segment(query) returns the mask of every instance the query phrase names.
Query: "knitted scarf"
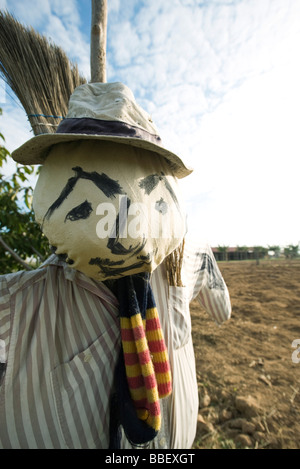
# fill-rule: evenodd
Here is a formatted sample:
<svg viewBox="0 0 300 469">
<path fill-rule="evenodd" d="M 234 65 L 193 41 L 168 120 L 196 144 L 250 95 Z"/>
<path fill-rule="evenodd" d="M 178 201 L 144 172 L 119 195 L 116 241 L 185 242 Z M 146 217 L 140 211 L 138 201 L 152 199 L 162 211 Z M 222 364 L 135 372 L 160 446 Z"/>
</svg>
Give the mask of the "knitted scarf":
<svg viewBox="0 0 300 469">
<path fill-rule="evenodd" d="M 110 448 L 118 448 L 119 426 L 122 425 L 127 438 L 135 446 L 143 444 L 155 438 L 161 426 L 161 416 L 159 399 L 168 396 L 171 392 L 171 375 L 167 352 L 149 279 L 149 273 L 125 277 L 116 281 L 119 302 L 122 348 L 116 369 L 115 380 L 115 393 L 112 398 L 111 407 L 110 436 Z"/>
</svg>

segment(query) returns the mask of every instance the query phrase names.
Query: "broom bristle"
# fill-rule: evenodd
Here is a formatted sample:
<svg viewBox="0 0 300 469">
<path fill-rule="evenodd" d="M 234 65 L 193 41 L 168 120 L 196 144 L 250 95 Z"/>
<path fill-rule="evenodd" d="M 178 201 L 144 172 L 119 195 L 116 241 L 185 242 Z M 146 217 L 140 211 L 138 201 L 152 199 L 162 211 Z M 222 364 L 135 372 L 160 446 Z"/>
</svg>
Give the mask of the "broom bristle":
<svg viewBox="0 0 300 469">
<path fill-rule="evenodd" d="M 25 27 L 7 12 L 0 11 L 0 73 L 5 81 L 16 95 L 26 112 L 35 136 L 42 133 L 54 133 L 61 119 L 66 115 L 70 96 L 76 87 L 87 82 L 79 73 L 77 65 L 71 62 L 61 48 L 49 42 L 46 37 L 39 34 L 32 28 Z M 45 116 L 57 116 L 55 117 L 43 117 Z"/>
<path fill-rule="evenodd" d="M 183 260 L 184 248 L 185 240 L 183 239 L 182 243 L 170 254 L 166 257 L 165 261 L 168 283 L 171 286 L 183 286 L 181 275 L 182 264 Z"/>
</svg>

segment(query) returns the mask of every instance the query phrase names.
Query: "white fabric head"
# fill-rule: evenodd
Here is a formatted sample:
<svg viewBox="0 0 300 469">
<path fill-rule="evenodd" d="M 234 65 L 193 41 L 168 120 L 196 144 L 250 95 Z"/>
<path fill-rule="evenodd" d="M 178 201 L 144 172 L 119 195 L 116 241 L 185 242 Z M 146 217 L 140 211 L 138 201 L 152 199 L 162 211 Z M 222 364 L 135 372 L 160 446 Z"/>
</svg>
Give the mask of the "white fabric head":
<svg viewBox="0 0 300 469">
<path fill-rule="evenodd" d="M 186 231 L 177 178 L 170 171 L 170 167 L 164 158 L 147 150 L 111 142 L 102 142 L 85 140 L 68 143 L 62 143 L 53 146 L 41 170 L 34 193 L 33 203 L 36 219 L 57 254 L 63 255 L 70 266 L 99 281 L 130 275 L 145 271 L 151 272 L 181 243 Z"/>
</svg>

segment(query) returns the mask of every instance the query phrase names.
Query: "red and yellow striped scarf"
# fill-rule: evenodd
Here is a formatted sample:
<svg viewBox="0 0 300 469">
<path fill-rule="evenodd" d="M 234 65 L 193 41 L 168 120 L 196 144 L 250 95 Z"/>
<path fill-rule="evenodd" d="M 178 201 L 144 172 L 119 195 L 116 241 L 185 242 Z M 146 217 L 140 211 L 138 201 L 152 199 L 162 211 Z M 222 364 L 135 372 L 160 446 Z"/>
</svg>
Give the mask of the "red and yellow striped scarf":
<svg viewBox="0 0 300 469">
<path fill-rule="evenodd" d="M 137 413 L 138 419 L 144 422 L 154 430 L 156 435 L 161 425 L 161 416 L 159 399 L 170 395 L 172 389 L 170 365 L 157 310 L 150 285 L 148 274 L 139 274 L 124 278 L 119 293 L 122 348 L 129 392 Z"/>
</svg>

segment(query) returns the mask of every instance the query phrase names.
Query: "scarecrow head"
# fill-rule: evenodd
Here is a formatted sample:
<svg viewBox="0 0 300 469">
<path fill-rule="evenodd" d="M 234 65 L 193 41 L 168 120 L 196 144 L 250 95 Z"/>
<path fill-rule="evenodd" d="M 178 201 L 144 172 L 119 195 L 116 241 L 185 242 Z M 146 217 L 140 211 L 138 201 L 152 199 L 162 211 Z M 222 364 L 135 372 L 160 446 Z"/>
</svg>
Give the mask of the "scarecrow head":
<svg viewBox="0 0 300 469">
<path fill-rule="evenodd" d="M 63 256 L 70 266 L 97 280 L 113 279 L 141 272 L 152 272 L 181 242 L 185 234 L 185 217 L 182 208 L 178 179 L 192 172 L 183 163 L 179 157 L 164 148 L 149 115 L 137 105 L 130 90 L 122 83 L 89 83 L 76 88 L 70 99 L 68 116 L 59 124 L 56 134 L 44 134 L 36 136 L 13 153 L 14 160 L 26 164 L 43 164 L 34 193 L 33 206 L 37 220 L 57 255 Z"/>
</svg>

